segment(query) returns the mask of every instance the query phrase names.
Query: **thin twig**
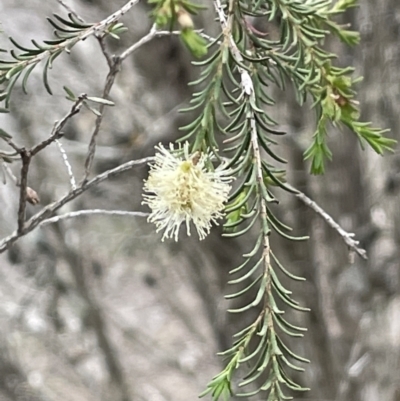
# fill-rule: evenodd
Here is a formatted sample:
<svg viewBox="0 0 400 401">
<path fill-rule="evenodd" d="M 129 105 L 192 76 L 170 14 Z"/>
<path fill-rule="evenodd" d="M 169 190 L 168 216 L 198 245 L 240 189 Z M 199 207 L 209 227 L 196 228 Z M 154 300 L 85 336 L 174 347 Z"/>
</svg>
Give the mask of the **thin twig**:
<svg viewBox="0 0 400 401">
<path fill-rule="evenodd" d="M 103 119 L 105 104 L 100 104 L 99 109 L 99 114 L 96 118 L 94 130 L 93 130 L 89 144 L 84 166 L 85 166 L 84 177 L 83 175 L 82 183 L 87 181 L 90 173 L 94 158 L 96 149 L 97 139 Z M 120 70 L 121 62 L 117 57 L 114 62 L 110 68 L 109 72 L 107 76 L 105 86 L 103 91 L 102 98 L 108 99 L 110 92 L 115 80 L 116 76 Z"/>
<path fill-rule="evenodd" d="M 29 167 L 32 155 L 31 152 L 23 148 L 22 148 L 20 153 L 21 157 L 22 164 L 21 168 L 20 191 L 20 196 L 18 212 L 18 233 L 22 232 L 25 222 L 26 203 L 27 199 L 28 177 Z"/>
<path fill-rule="evenodd" d="M 172 36 L 179 36 L 182 32 L 178 30 L 173 31 L 163 30 L 157 30 L 155 23 L 148 33 L 137 42 L 124 51 L 119 57 L 120 59 L 124 59 L 139 48 L 153 39 L 157 37 Z M 198 34 L 207 40 L 211 42 L 216 39 L 206 34 L 201 30 L 195 30 Z"/>
<path fill-rule="evenodd" d="M 167 32 L 161 31 L 157 31 L 156 26 L 154 23 L 149 32 L 149 33 L 142 37 L 139 41 L 135 43 L 127 49 L 124 52 L 120 54 L 118 58 L 121 60 L 125 59 L 131 54 L 146 43 L 147 43 L 157 36 L 161 36 L 170 35 L 173 33 L 169 31 L 164 31 Z"/>
<path fill-rule="evenodd" d="M 53 129 L 50 136 L 46 139 L 40 143 L 36 145 L 30 149 L 31 156 L 35 155 L 56 140 L 62 138 L 63 134 L 62 130 L 70 118 L 77 114 L 80 110 L 84 101 L 88 96 L 85 94 L 81 94 L 75 102 L 68 113 L 60 120 L 55 122 Z"/>
<path fill-rule="evenodd" d="M 7 143 L 10 147 L 12 147 L 17 154 L 21 154 L 20 153 L 22 149 L 21 147 L 20 147 L 16 144 L 15 143 L 11 138 L 3 138 Z"/>
<path fill-rule="evenodd" d="M 153 24 L 148 34 L 147 34 L 138 41 L 131 46 L 122 53 L 121 52 L 120 56 L 117 58 L 122 61 L 144 44 L 150 41 L 155 37 L 157 33 L 156 24 Z"/>
<path fill-rule="evenodd" d="M 211 43 L 215 41 L 217 39 L 203 32 L 203 30 L 196 30 L 197 33 L 202 37 Z M 219 45 L 222 43 L 220 40 L 215 43 Z"/>
<path fill-rule="evenodd" d="M 156 30 L 156 25 L 154 24 L 150 30 L 148 34 L 143 37 L 137 42 L 124 51 L 118 58 L 124 59 L 139 48 L 153 39 L 157 37 L 172 36 L 179 36 L 182 32 L 178 30 L 173 31 L 163 30 Z M 198 34 L 207 40 L 211 42 L 216 39 L 206 34 L 201 30 L 195 30 Z"/>
<path fill-rule="evenodd" d="M 50 204 L 45 207 L 26 222 L 23 228 L 20 232 L 16 231 L 7 237 L 0 241 L 0 254 L 6 250 L 21 237 L 24 236 L 36 228 L 40 223 L 48 218 L 56 211 L 66 204 L 91 188 L 108 179 L 111 177 L 118 175 L 139 165 L 147 164 L 155 158 L 151 157 L 148 157 L 143 159 L 133 160 L 125 163 L 112 169 L 106 171 L 98 175 L 91 180 L 81 184 L 75 189 L 70 191 L 64 196 L 58 200 Z"/>
<path fill-rule="evenodd" d="M 92 209 L 87 210 L 82 210 L 68 213 L 50 218 L 45 220 L 40 223 L 40 226 L 45 226 L 52 223 L 56 223 L 62 220 L 89 215 L 108 215 L 117 216 L 140 217 L 145 217 L 149 216 L 149 213 L 143 212 L 132 211 L 114 210 Z"/>
<path fill-rule="evenodd" d="M 17 232 L 21 232 L 24 227 L 26 206 L 27 196 L 27 187 L 28 189 L 27 180 L 30 162 L 32 155 L 30 150 L 26 150 L 24 147 L 20 147 L 14 143 L 11 138 L 5 138 L 5 140 L 8 144 L 11 147 L 18 153 L 21 159 L 22 163 L 20 177 L 20 181 L 16 181 L 16 185 L 20 187 L 20 191 L 18 211 L 17 216 Z"/>
<path fill-rule="evenodd" d="M 324 210 L 314 201 L 301 192 L 299 190 L 295 197 L 300 199 L 304 204 L 313 210 L 324 219 L 326 223 L 336 231 L 342 238 L 349 248 L 351 250 L 357 253 L 360 257 L 364 259 L 368 259 L 366 250 L 358 247 L 359 241 L 352 239 L 356 235 L 353 233 L 349 233 L 346 231 Z"/>
<path fill-rule="evenodd" d="M 71 187 L 72 189 L 76 189 L 76 181 L 73 173 L 71 164 L 69 162 L 67 154 L 61 143 L 57 138 L 55 141 L 55 142 L 62 156 L 63 160 L 64 163 L 67 169 L 68 174 L 70 181 Z"/>
<path fill-rule="evenodd" d="M 102 35 L 97 35 L 96 37 L 100 46 L 102 52 L 107 62 L 109 69 L 111 69 L 113 64 L 113 58 L 108 51 L 105 44 L 105 38 L 104 34 Z"/>
</svg>

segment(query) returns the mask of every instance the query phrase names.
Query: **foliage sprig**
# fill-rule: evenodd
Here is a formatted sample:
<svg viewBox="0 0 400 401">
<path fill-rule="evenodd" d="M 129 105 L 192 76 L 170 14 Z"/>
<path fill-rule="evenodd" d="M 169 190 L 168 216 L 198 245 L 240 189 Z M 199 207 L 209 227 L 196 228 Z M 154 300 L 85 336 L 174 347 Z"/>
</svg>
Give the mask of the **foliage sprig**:
<svg viewBox="0 0 400 401">
<path fill-rule="evenodd" d="M 130 9 L 137 1 L 130 1 L 116 13 L 102 21 L 97 23 L 84 23 L 72 13 L 68 13 L 68 19 L 62 17 L 54 13 L 54 18 L 46 18 L 54 29 L 54 34 L 56 38 L 51 40 L 45 40 L 40 44 L 36 40 L 32 40 L 33 47 L 29 47 L 21 45 L 14 39 L 10 37 L 10 41 L 15 48 L 4 52 L 11 56 L 6 59 L 0 59 L 0 85 L 3 87 L 0 90 L 0 102 L 4 101 L 4 107 L 0 107 L 0 112 L 8 112 L 11 98 L 12 92 L 18 80 L 22 77 L 22 89 L 27 94 L 27 85 L 28 79 L 33 70 L 41 61 L 45 61 L 42 77 L 44 85 L 48 93 L 52 95 L 52 91 L 48 81 L 48 74 L 53 65 L 55 59 L 63 53 L 69 53 L 75 45 L 93 35 L 109 35 L 115 38 L 119 38 L 119 35 L 127 29 L 117 20 Z"/>
<path fill-rule="evenodd" d="M 366 142 L 378 153 L 392 149 L 395 141 L 384 137 L 385 130 L 372 128 L 370 123 L 360 122 L 354 87 L 358 80 L 351 78 L 353 68 L 333 66 L 336 55 L 325 50 L 323 45 L 329 35 L 335 36 L 348 45 L 356 45 L 360 35 L 335 22 L 333 18 L 356 4 L 351 0 L 338 1 L 333 7 L 331 0 L 284 1 L 280 0 L 248 1 L 242 0 L 215 0 L 214 5 L 221 28 L 221 34 L 209 47 L 211 51 L 205 60 L 194 63 L 203 68 L 199 79 L 192 83 L 202 88 L 194 94 L 187 112 L 197 112 L 197 117 L 183 129 L 186 133 L 182 140 L 191 140 L 193 151 L 205 152 L 211 148 L 217 157 L 227 160 L 228 166 L 237 178 L 237 184 L 226 207 L 227 217 L 224 236 L 239 237 L 251 231 L 259 232 L 252 249 L 244 257 L 244 262 L 230 272 L 235 290 L 226 297 L 232 299 L 253 296 L 250 302 L 230 311 L 235 314 L 257 310 L 255 321 L 236 335 L 232 347 L 220 354 L 226 359 L 225 368 L 212 379 L 203 395 L 211 393 L 213 399 L 226 398 L 233 394 L 251 396 L 265 391 L 267 401 L 279 401 L 290 398 L 284 391 L 306 391 L 305 387 L 295 382 L 289 371 L 303 371 L 299 363 L 309 362 L 291 350 L 284 337 L 302 337 L 306 329 L 293 324 L 284 317 L 284 307 L 299 311 L 308 311 L 292 298 L 292 293 L 283 284 L 282 275 L 294 280 L 303 280 L 287 270 L 271 250 L 270 235 L 275 233 L 291 241 L 307 239 L 293 236 L 290 228 L 278 219 L 271 207 L 277 200 L 274 187 L 296 193 L 285 181 L 284 159 L 276 152 L 277 144 L 276 137 L 283 134 L 263 105 L 274 105 L 270 90 L 272 84 L 284 89 L 289 81 L 293 84 L 300 105 L 310 97 L 317 115 L 317 130 L 304 157 L 311 160 L 311 172 L 318 175 L 324 172 L 325 160 L 333 156 L 327 144 L 327 124 L 348 126 L 362 142 Z M 280 27 L 278 38 L 269 38 L 269 32 L 261 32 L 258 27 L 271 27 L 274 23 Z M 235 382 L 240 374 L 244 375 L 235 387 Z"/>
</svg>

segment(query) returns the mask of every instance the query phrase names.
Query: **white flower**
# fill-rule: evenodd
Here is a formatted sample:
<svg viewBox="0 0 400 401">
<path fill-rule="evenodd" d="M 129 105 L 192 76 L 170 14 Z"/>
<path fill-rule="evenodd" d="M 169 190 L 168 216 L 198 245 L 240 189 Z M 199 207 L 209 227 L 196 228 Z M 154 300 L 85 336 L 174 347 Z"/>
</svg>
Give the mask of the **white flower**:
<svg viewBox="0 0 400 401">
<path fill-rule="evenodd" d="M 186 141 L 183 147 L 183 152 L 174 151 L 173 145 L 170 143 L 170 149 L 166 149 L 160 144 L 155 147 L 158 151 L 155 156 L 155 162 L 151 165 L 149 176 L 144 185 L 144 191 L 151 194 L 145 194 L 143 203 L 148 205 L 152 211 L 147 221 L 155 223 L 157 227 L 157 232 L 165 229 L 162 240 L 166 238 L 174 238 L 177 242 L 180 225 L 186 223 L 187 234 L 190 235 L 190 221 L 194 224 L 197 230 L 200 240 L 204 239 L 210 230 L 212 222 L 216 223 L 217 219 L 223 217 L 224 204 L 227 200 L 231 188 L 229 184 L 232 180 L 227 170 L 221 165 L 215 169 L 210 169 L 210 154 L 196 152 L 193 156 L 189 154 L 189 145 Z"/>
</svg>

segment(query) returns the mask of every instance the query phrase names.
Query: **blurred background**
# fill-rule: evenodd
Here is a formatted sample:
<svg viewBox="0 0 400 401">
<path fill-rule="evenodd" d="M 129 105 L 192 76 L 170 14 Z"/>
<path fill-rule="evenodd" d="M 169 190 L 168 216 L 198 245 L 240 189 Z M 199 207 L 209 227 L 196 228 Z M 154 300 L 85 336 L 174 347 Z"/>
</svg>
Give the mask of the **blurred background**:
<svg viewBox="0 0 400 401">
<path fill-rule="evenodd" d="M 195 400 L 224 362 L 214 354 L 231 346 L 231 335 L 244 327 L 250 316 L 227 315 L 226 308 L 231 306 L 222 296 L 228 293 L 227 272 L 235 266 L 251 244 L 251 239 L 238 241 L 221 238 L 218 227 L 205 241 L 183 237 L 178 243 L 160 241 L 160 236 L 142 217 L 90 216 L 72 219 L 37 229 L 0 256 L 0 401 L 92 401 L 178 401 Z M 400 401 L 400 150 L 384 158 L 362 149 L 351 132 L 332 131 L 328 140 L 334 156 L 324 177 L 312 177 L 301 157 L 313 133 L 313 113 L 298 107 L 291 93 L 272 89 L 278 102 L 273 117 L 289 131 L 281 144 L 282 152 L 290 161 L 287 174 L 291 183 L 314 199 L 348 231 L 354 232 L 369 255 L 367 262 L 356 257 L 352 264 L 342 238 L 295 198 L 277 191 L 281 204 L 277 213 L 300 235 L 311 235 L 309 242 L 294 243 L 273 238 L 273 249 L 293 272 L 307 278 L 307 283 L 289 283 L 297 299 L 312 311 L 297 317 L 309 330 L 304 339 L 292 341 L 292 348 L 312 361 L 296 379 L 312 390 L 294 399 L 321 401 Z M 179 137 L 178 127 L 188 119 L 177 111 L 188 103 L 192 89 L 186 85 L 200 73 L 190 62 L 191 57 L 176 38 L 165 37 L 146 44 L 125 61 L 110 95 L 117 107 L 107 109 L 100 134 L 94 174 L 126 161 L 153 154 L 153 146 L 161 141 L 166 143 Z M 357 74 L 364 76 L 359 92 L 363 119 L 392 130 L 389 135 L 398 140 L 400 87 L 400 3 L 396 0 L 364 0 L 361 6 L 345 16 L 362 35 L 362 44 L 356 49 L 345 48 L 335 42 L 328 44 L 341 55 L 337 63 L 356 66 Z M 16 142 L 30 146 L 49 136 L 54 122 L 66 114 L 71 106 L 61 88 L 65 84 L 77 93 L 101 96 L 108 68 L 97 42 L 92 38 L 76 46 L 70 54 L 59 56 L 49 76 L 54 95 L 50 97 L 43 88 L 40 67 L 31 74 L 28 96 L 16 88 L 9 116 L 0 114 L 0 126 L 14 136 Z M 1 47 L 8 47 L 7 36 L 11 36 L 25 46 L 32 40 L 50 39 L 53 31 L 44 18 L 66 10 L 57 0 L 4 0 L 0 1 Z M 92 208 L 146 210 L 141 205 L 141 189 L 146 167 L 139 167 L 99 185 L 63 208 L 63 212 Z M 40 194 L 41 206 L 28 205 L 28 217 L 69 191 L 68 175 L 57 147 L 53 145 L 34 158 L 28 184 Z M 78 180 L 82 175 L 82 167 L 95 116 L 84 110 L 67 125 L 63 142 Z M 150 30 L 149 5 L 141 1 L 122 19 L 129 29 L 120 40 L 106 41 L 112 54 L 125 49 Z M 10 180 L 0 186 L 0 238 L 15 230 L 19 191 Z M 67 0 L 68 4 L 89 22 L 100 21 L 126 3 L 122 0 Z M 195 22 L 211 35 L 217 33 L 211 5 Z M 17 175 L 19 166 L 14 162 L 13 170 Z"/>
</svg>

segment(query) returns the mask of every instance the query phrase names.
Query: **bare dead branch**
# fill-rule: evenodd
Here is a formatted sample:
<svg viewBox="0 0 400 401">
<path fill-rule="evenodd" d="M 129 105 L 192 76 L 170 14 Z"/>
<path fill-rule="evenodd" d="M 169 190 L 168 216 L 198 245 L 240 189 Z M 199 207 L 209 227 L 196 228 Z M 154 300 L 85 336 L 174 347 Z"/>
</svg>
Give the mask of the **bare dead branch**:
<svg viewBox="0 0 400 401">
<path fill-rule="evenodd" d="M 87 190 L 112 177 L 120 174 L 131 169 L 136 166 L 146 164 L 153 160 L 153 157 L 148 157 L 143 159 L 133 160 L 125 163 L 112 169 L 106 171 L 98 175 L 89 181 L 81 183 L 78 187 L 73 190 L 71 190 L 64 196 L 57 201 L 50 204 L 45 207 L 26 222 L 22 230 L 16 231 L 7 237 L 0 241 L 0 253 L 4 252 L 7 249 L 20 238 L 27 234 L 37 227 L 40 223 L 48 218 L 56 211 L 64 205 L 79 196 Z"/>
<path fill-rule="evenodd" d="M 104 39 L 104 35 L 97 35 L 96 37 L 100 46 L 102 52 L 107 62 L 109 69 L 111 69 L 113 64 L 113 59 L 106 47 Z"/>
<path fill-rule="evenodd" d="M 156 26 L 154 23 L 148 34 L 143 37 L 137 42 L 135 43 L 127 49 L 122 53 L 120 55 L 118 58 L 121 62 L 125 59 L 131 54 L 139 48 L 146 43 L 147 43 L 157 36 L 157 31 Z M 171 31 L 167 34 L 171 35 Z"/>
<path fill-rule="evenodd" d="M 324 219 L 326 223 L 336 231 L 342 238 L 351 251 L 355 252 L 362 258 L 366 260 L 367 258 L 367 254 L 366 250 L 358 247 L 359 241 L 352 239 L 356 235 L 353 233 L 349 233 L 342 228 L 331 216 L 314 201 L 312 200 L 303 193 L 299 191 L 295 196 L 300 199 L 304 204 L 313 210 Z"/>
<path fill-rule="evenodd" d="M 16 144 L 15 143 L 11 138 L 3 138 L 7 143 L 8 145 L 14 149 L 17 154 L 21 154 L 20 153 L 22 149 L 21 147 L 20 147 Z"/>
<path fill-rule="evenodd" d="M 96 118 L 95 125 L 94 129 L 92 133 L 88 148 L 88 152 L 86 158 L 84 166 L 85 166 L 85 170 L 83 178 L 82 183 L 86 182 L 88 179 L 94 158 L 96 149 L 97 137 L 98 136 L 103 119 L 105 104 L 100 104 L 99 109 L 99 114 Z M 108 99 L 110 92 L 115 80 L 116 76 L 120 70 L 122 60 L 115 59 L 111 67 L 107 76 L 105 85 L 102 96 L 104 99 Z"/>
<path fill-rule="evenodd" d="M 94 158 L 96 150 L 97 139 L 103 119 L 105 105 L 101 104 L 99 107 L 99 114 L 96 118 L 95 126 L 89 143 L 87 156 L 85 162 L 85 170 L 82 182 L 87 181 L 90 173 Z M 111 65 L 106 52 L 105 54 L 106 58 L 110 68 L 109 72 L 107 76 L 105 85 L 102 96 L 104 99 L 108 99 L 111 90 L 115 80 L 116 76 L 120 70 L 123 59 L 116 57 L 113 58 Z M 102 42 L 100 39 L 100 45 Z"/>
<path fill-rule="evenodd" d="M 23 228 L 25 220 L 25 216 L 27 196 L 27 187 L 28 189 L 27 180 L 30 162 L 32 155 L 30 150 L 26 150 L 24 147 L 20 147 L 14 143 L 11 138 L 6 138 L 5 140 L 11 148 L 12 147 L 20 156 L 22 163 L 20 177 L 20 181 L 16 180 L 16 185 L 20 187 L 20 193 L 18 210 L 17 219 L 18 232 L 21 232 Z"/>
<path fill-rule="evenodd" d="M 21 169 L 20 188 L 20 195 L 18 213 L 18 230 L 19 234 L 23 230 L 25 221 L 26 203 L 27 199 L 28 177 L 29 167 L 32 155 L 31 152 L 26 150 L 23 147 L 20 151 L 22 165 Z"/>
<path fill-rule="evenodd" d="M 143 37 L 137 42 L 131 46 L 122 53 L 120 54 L 119 58 L 123 60 L 127 58 L 131 54 L 139 48 L 153 39 L 157 37 L 172 36 L 177 36 L 181 34 L 181 31 L 177 30 L 176 31 L 158 30 L 156 29 L 156 25 L 154 24 L 148 34 Z M 211 42 L 215 40 L 215 39 L 199 30 L 195 30 L 201 36 L 207 40 Z"/>
<path fill-rule="evenodd" d="M 52 223 L 56 223 L 62 220 L 89 215 L 108 215 L 117 216 L 140 217 L 146 217 L 150 214 L 145 212 L 132 211 L 114 210 L 92 209 L 87 210 L 81 210 L 64 214 L 47 219 L 41 222 L 40 226 L 45 226 Z"/>
</svg>

